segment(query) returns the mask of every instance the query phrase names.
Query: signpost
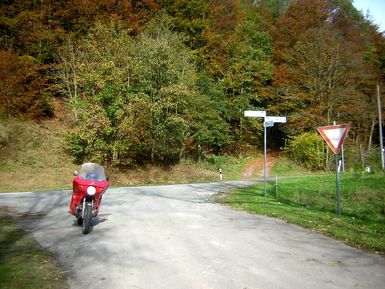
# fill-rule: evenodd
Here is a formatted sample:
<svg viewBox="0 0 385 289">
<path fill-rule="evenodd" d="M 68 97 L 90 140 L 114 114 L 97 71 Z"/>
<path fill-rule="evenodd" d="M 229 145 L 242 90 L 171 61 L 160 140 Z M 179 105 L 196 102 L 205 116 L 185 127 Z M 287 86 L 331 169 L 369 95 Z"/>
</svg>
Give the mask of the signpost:
<svg viewBox="0 0 385 289">
<path fill-rule="evenodd" d="M 268 116 L 265 117 L 265 122 L 271 121 L 275 123 L 286 123 L 286 117 L 269 116 Z"/>
<path fill-rule="evenodd" d="M 351 127 L 351 125 L 347 124 L 340 125 L 336 125 L 319 127 L 317 129 L 318 131 L 335 154 L 336 166 L 336 180 L 337 202 L 337 215 L 341 215 L 340 201 L 339 180 L 339 167 L 338 154 Z"/>
<path fill-rule="evenodd" d="M 244 116 L 247 117 L 265 117 L 266 115 L 266 111 L 244 111 Z"/>
<path fill-rule="evenodd" d="M 286 123 L 286 117 L 270 116 L 266 116 L 266 111 L 244 111 L 244 116 L 247 117 L 263 117 L 264 119 L 264 125 L 263 123 L 264 129 L 264 194 L 265 198 L 267 195 L 266 191 L 267 173 L 267 128 L 269 127 L 273 127 L 275 122 L 276 123 Z"/>
</svg>

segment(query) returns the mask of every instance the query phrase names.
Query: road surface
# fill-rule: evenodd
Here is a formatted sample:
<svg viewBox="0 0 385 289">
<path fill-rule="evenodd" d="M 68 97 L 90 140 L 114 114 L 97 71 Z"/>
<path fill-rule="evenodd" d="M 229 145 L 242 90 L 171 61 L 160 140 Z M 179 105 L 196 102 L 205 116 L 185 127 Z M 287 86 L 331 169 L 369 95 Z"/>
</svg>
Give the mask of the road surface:
<svg viewBox="0 0 385 289">
<path fill-rule="evenodd" d="M 99 216 L 91 233 L 83 236 L 80 227 L 75 225 L 75 218 L 68 214 L 70 191 L 19 193 L 0 193 L 0 206 L 12 208 L 18 212 L 30 215 L 21 223 L 44 248 L 54 252 L 67 274 L 70 289 L 120 289 L 129 288 L 138 289 L 310 289 L 349 288 L 383 289 L 385 282 L 385 257 L 349 247 L 332 239 L 276 219 L 250 214 L 210 202 L 209 196 L 219 191 L 244 184 L 240 183 L 223 183 L 111 188 L 105 194 Z"/>
</svg>

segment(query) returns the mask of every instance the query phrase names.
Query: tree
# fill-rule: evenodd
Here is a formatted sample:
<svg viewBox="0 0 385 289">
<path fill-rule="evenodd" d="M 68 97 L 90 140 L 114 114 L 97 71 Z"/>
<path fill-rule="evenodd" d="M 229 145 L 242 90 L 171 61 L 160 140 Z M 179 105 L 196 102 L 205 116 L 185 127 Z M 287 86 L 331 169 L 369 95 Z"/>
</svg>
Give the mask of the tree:
<svg viewBox="0 0 385 289">
<path fill-rule="evenodd" d="M 296 128 L 316 127 L 318 125 L 331 124 L 333 120 L 348 121 L 348 112 L 343 111 L 343 105 L 351 103 L 354 95 L 358 93 L 357 89 L 363 78 L 360 71 L 362 71 L 362 61 L 354 57 L 352 53 L 348 52 L 343 45 L 344 41 L 335 33 L 326 28 L 309 30 L 295 46 L 293 55 L 296 61 L 290 76 L 296 84 L 293 85 L 294 91 L 301 99 L 301 108 L 294 113 L 299 116 L 296 122 Z"/>
<path fill-rule="evenodd" d="M 37 118 L 47 116 L 52 116 L 53 112 L 46 92 L 46 84 L 44 78 L 41 77 L 40 72 L 40 67 L 32 57 L 28 56 L 19 56 L 9 50 L 0 50 L 0 59 L 3 59 L 0 63 L 0 108 L 8 117 L 21 115 L 33 117 Z"/>
<path fill-rule="evenodd" d="M 138 163 L 155 162 L 168 163 L 178 161 L 186 150 L 187 144 L 197 142 L 203 146 L 211 146 L 216 139 L 208 137 L 198 137 L 204 131 L 210 131 L 209 127 L 215 120 L 199 124 L 201 119 L 197 111 L 202 111 L 202 105 L 209 105 L 210 101 L 197 90 L 197 75 L 188 53 L 178 35 L 169 31 L 169 18 L 162 17 L 155 22 L 149 23 L 147 32 L 135 37 L 131 36 L 128 31 L 117 23 L 113 23 L 108 26 L 98 23 L 87 37 L 76 45 L 76 49 L 68 49 L 69 54 L 61 56 L 63 60 L 76 59 L 72 74 L 77 76 L 76 84 L 77 98 L 71 100 L 73 110 L 78 119 L 77 127 L 69 139 L 73 154 L 80 161 L 86 158 L 118 165 L 129 165 Z M 68 94 L 73 94 L 75 82 L 69 82 L 66 73 L 62 73 L 62 83 Z M 65 64 L 61 69 L 66 69 Z"/>
<path fill-rule="evenodd" d="M 211 14 L 209 1 L 205 0 L 157 0 L 158 5 L 164 9 L 171 18 L 172 16 L 172 21 L 173 25 L 172 30 L 182 36 L 184 42 L 189 48 L 198 52 L 207 44 L 206 40 L 204 39 L 203 32 L 209 28 L 211 22 L 210 15 Z"/>
<path fill-rule="evenodd" d="M 248 121 L 244 121 L 243 111 L 251 108 L 262 107 L 261 100 L 259 94 L 263 86 L 271 80 L 273 69 L 271 49 L 271 37 L 263 28 L 261 22 L 261 16 L 255 8 L 251 7 L 247 7 L 244 11 L 240 22 L 234 29 L 232 37 L 234 43 L 228 46 L 229 53 L 226 60 L 218 65 L 222 74 L 218 79 L 224 91 L 225 99 L 228 103 L 229 108 L 227 112 L 230 125 L 230 130 L 235 140 L 239 143 L 247 140 L 244 135 L 255 135 L 260 133 L 260 131 L 256 131 L 255 126 Z"/>
<path fill-rule="evenodd" d="M 273 38 L 273 60 L 275 67 L 271 83 L 263 88 L 260 95 L 268 111 L 288 116 L 289 121 L 283 128 L 286 135 L 294 137 L 305 132 L 312 132 L 317 126 L 331 124 L 335 121 L 351 123 L 354 127 L 349 135 L 355 144 L 361 147 L 371 142 L 376 121 L 375 108 L 375 82 L 384 78 L 380 71 L 381 45 L 375 39 L 380 40 L 373 33 L 373 27 L 353 6 L 350 0 L 333 0 L 323 1 L 297 0 L 289 2 L 288 6 L 276 21 L 271 21 L 274 25 L 270 28 Z"/>
<path fill-rule="evenodd" d="M 44 65 L 49 64 L 54 60 L 55 50 L 64 36 L 64 31 L 60 25 L 60 21 L 58 18 L 59 10 L 62 9 L 62 1 L 48 0 L 33 1 L 23 0 L 10 1 L 0 4 L 0 23 L 2 48 L 15 50 L 24 55 L 30 55 L 36 60 L 38 64 Z"/>
<path fill-rule="evenodd" d="M 334 120 L 346 121 L 352 113 L 347 110 L 348 103 L 360 101 L 365 104 L 361 88 L 368 79 L 363 71 L 367 71 L 364 55 L 365 48 L 360 42 L 364 38 L 352 39 L 353 32 L 347 29 L 357 29 L 360 19 L 353 25 L 341 25 L 345 21 L 350 21 L 348 15 L 354 15 L 348 10 L 350 6 L 343 1 L 318 1 L 298 0 L 291 3 L 285 13 L 280 16 L 273 30 L 274 40 L 274 50 L 273 55 L 276 66 L 273 78 L 273 90 L 265 94 L 265 100 L 270 110 L 275 111 L 289 115 L 293 121 L 287 128 L 294 134 L 313 128 L 318 124 L 329 124 Z"/>
</svg>

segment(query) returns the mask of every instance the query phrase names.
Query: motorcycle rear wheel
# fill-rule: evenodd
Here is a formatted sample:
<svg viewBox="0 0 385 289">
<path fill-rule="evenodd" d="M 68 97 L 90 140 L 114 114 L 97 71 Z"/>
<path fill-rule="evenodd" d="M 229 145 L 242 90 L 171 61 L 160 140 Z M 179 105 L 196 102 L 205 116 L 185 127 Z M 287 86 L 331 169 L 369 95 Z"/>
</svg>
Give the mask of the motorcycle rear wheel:
<svg viewBox="0 0 385 289">
<path fill-rule="evenodd" d="M 82 230 L 83 234 L 87 234 L 90 232 L 92 224 L 91 225 L 92 215 L 92 204 L 90 203 L 86 203 L 85 207 L 84 218 L 82 224 Z"/>
</svg>

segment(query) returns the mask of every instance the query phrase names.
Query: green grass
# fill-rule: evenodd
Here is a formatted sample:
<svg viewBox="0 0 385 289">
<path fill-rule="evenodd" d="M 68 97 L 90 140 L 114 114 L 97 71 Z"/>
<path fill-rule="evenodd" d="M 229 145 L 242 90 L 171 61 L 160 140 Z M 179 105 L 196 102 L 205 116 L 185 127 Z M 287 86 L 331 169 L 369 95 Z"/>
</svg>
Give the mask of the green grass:
<svg viewBox="0 0 385 289">
<path fill-rule="evenodd" d="M 268 197 L 263 197 L 263 182 L 248 188 L 238 189 L 223 197 L 218 196 L 217 200 L 226 204 L 243 209 L 250 212 L 279 218 L 298 225 L 326 234 L 353 246 L 385 253 L 385 179 L 383 175 L 372 175 L 342 174 L 340 183 L 342 215 L 338 216 L 336 212 L 335 174 L 316 175 L 284 179 L 278 182 L 278 196 L 274 182 L 268 185 Z"/>
<path fill-rule="evenodd" d="M 279 159 L 274 165 L 272 168 L 271 173 L 270 173 L 272 176 L 276 174 L 280 176 L 287 176 L 300 175 L 312 173 L 309 170 L 299 165 L 290 159 L 287 155 L 283 154 L 280 154 Z"/>
<path fill-rule="evenodd" d="M 64 274 L 54 259 L 51 253 L 45 251 L 24 231 L 17 227 L 13 218 L 6 215 L 4 211 L 0 211 L 0 288 L 13 289 L 33 289 L 37 288 L 56 289 L 63 289 L 68 288 L 66 283 Z"/>
</svg>

